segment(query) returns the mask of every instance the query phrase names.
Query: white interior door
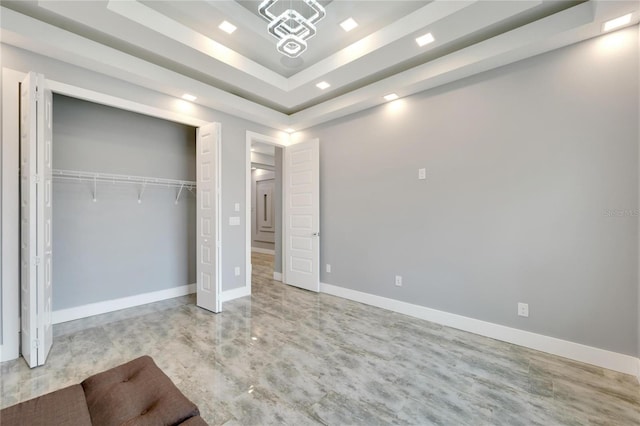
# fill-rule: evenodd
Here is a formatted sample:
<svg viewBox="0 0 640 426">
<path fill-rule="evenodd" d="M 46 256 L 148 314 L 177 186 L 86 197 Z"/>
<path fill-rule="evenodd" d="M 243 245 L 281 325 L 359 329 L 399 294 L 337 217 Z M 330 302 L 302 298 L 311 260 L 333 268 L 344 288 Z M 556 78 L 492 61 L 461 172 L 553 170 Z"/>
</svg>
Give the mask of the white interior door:
<svg viewBox="0 0 640 426">
<path fill-rule="evenodd" d="M 220 181 L 219 153 L 220 139 L 220 123 L 212 123 L 198 128 L 196 146 L 197 184 L 197 305 L 203 308 L 216 313 L 221 312 L 220 281 L 219 259 L 220 255 L 220 231 L 219 227 Z"/>
<path fill-rule="evenodd" d="M 285 271 L 284 283 L 319 293 L 319 141 L 315 139 L 286 147 L 285 151 L 284 168 L 284 223 L 285 229 L 284 262 Z"/>
<path fill-rule="evenodd" d="M 21 172 L 21 353 L 31 368 L 44 364 L 52 344 L 52 281 L 51 270 L 52 250 L 51 238 L 52 212 L 51 206 L 52 200 L 52 152 L 52 103 L 51 92 L 46 90 L 44 76 L 30 72 L 21 84 L 21 139 L 20 156 Z"/>
</svg>

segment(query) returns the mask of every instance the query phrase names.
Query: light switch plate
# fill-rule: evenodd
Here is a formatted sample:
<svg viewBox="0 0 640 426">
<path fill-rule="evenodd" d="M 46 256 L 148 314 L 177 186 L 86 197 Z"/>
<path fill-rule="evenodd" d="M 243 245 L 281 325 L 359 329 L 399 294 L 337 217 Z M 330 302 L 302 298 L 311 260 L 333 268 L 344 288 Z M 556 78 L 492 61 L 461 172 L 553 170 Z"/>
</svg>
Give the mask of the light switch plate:
<svg viewBox="0 0 640 426">
<path fill-rule="evenodd" d="M 420 168 L 418 172 L 418 179 L 421 180 L 425 180 L 426 178 L 426 169 L 424 168 Z"/>
<path fill-rule="evenodd" d="M 237 212 L 241 211 L 240 210 L 240 203 L 235 203 L 234 207 L 234 211 Z"/>
<path fill-rule="evenodd" d="M 231 216 L 233 217 L 229 217 L 229 225 L 232 226 L 236 226 L 240 225 L 240 217 L 236 216 Z"/>
</svg>

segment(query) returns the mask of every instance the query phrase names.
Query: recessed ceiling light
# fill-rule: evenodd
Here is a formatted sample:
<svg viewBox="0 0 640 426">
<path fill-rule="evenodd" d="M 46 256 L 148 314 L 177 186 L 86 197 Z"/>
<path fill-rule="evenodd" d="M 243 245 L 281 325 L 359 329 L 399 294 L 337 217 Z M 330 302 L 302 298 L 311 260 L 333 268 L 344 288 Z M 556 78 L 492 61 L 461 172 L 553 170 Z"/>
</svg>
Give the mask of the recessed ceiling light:
<svg viewBox="0 0 640 426">
<path fill-rule="evenodd" d="M 286 131 L 284 132 L 291 133 L 295 132 L 295 130 L 291 128 L 288 128 L 284 130 Z"/>
<path fill-rule="evenodd" d="M 324 90 L 331 86 L 330 85 L 330 84 L 325 81 L 323 81 L 315 85 L 319 88 L 319 89 Z"/>
<path fill-rule="evenodd" d="M 631 21 L 632 14 L 630 13 L 625 15 L 608 21 L 604 23 L 603 28 L 603 32 L 607 32 L 621 27 L 630 23 Z"/>
<path fill-rule="evenodd" d="M 183 99 L 191 102 L 195 101 L 197 98 L 196 96 L 186 93 L 182 95 L 182 97 Z"/>
<path fill-rule="evenodd" d="M 350 31 L 358 26 L 357 22 L 352 18 L 350 17 L 341 23 L 340 26 L 347 32 L 349 32 Z"/>
<path fill-rule="evenodd" d="M 428 33 L 424 35 L 417 38 L 416 39 L 417 44 L 421 47 L 428 44 L 432 43 L 435 39 L 431 33 Z"/>
<path fill-rule="evenodd" d="M 392 93 L 387 95 L 386 96 L 385 94 L 384 99 L 388 101 L 392 101 L 398 99 L 399 97 L 396 93 Z"/>
<path fill-rule="evenodd" d="M 229 34 L 232 34 L 237 28 L 236 26 L 232 24 L 225 20 L 219 26 L 220 29 L 225 32 Z"/>
</svg>

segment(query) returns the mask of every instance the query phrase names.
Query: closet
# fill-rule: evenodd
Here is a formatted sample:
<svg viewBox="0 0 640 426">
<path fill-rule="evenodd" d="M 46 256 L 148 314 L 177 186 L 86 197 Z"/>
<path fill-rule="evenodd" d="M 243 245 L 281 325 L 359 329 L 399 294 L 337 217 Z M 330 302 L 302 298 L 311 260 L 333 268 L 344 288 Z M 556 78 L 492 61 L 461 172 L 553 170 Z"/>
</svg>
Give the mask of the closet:
<svg viewBox="0 0 640 426">
<path fill-rule="evenodd" d="M 53 340 L 53 324 L 196 292 L 196 305 L 214 313 L 221 312 L 220 281 L 221 124 L 195 117 L 196 107 L 185 111 L 184 105 L 159 106 L 152 103 L 141 103 L 47 79 L 41 73 L 9 71 L 3 73 L 2 89 L 3 111 L 2 142 L 3 178 L 2 223 L 18 225 L 3 227 L 3 247 L 20 247 L 19 252 L 2 258 L 3 281 L 2 296 L 2 357 L 9 360 L 22 354 L 30 367 L 44 364 Z"/>
<path fill-rule="evenodd" d="M 196 129 L 189 126 L 60 95 L 53 95 L 53 281 L 53 313 L 85 305 L 186 286 L 196 282 Z"/>
</svg>

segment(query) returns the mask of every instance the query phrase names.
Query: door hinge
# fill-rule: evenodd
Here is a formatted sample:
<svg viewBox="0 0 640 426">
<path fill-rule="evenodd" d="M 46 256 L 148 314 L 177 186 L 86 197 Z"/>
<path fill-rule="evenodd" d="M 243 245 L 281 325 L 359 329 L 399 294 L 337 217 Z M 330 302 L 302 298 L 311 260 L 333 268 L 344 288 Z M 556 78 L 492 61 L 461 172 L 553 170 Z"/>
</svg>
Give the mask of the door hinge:
<svg viewBox="0 0 640 426">
<path fill-rule="evenodd" d="M 36 174 L 32 175 L 33 177 L 33 182 L 37 184 L 39 184 L 41 182 L 41 178 L 40 175 Z"/>
<path fill-rule="evenodd" d="M 32 342 L 34 343 L 34 346 L 37 350 L 39 347 L 39 341 L 40 340 L 36 339 Z"/>
<path fill-rule="evenodd" d="M 41 261 L 41 257 L 37 256 L 35 256 L 34 259 L 34 265 L 38 266 L 39 264 L 40 266 Z"/>
</svg>

